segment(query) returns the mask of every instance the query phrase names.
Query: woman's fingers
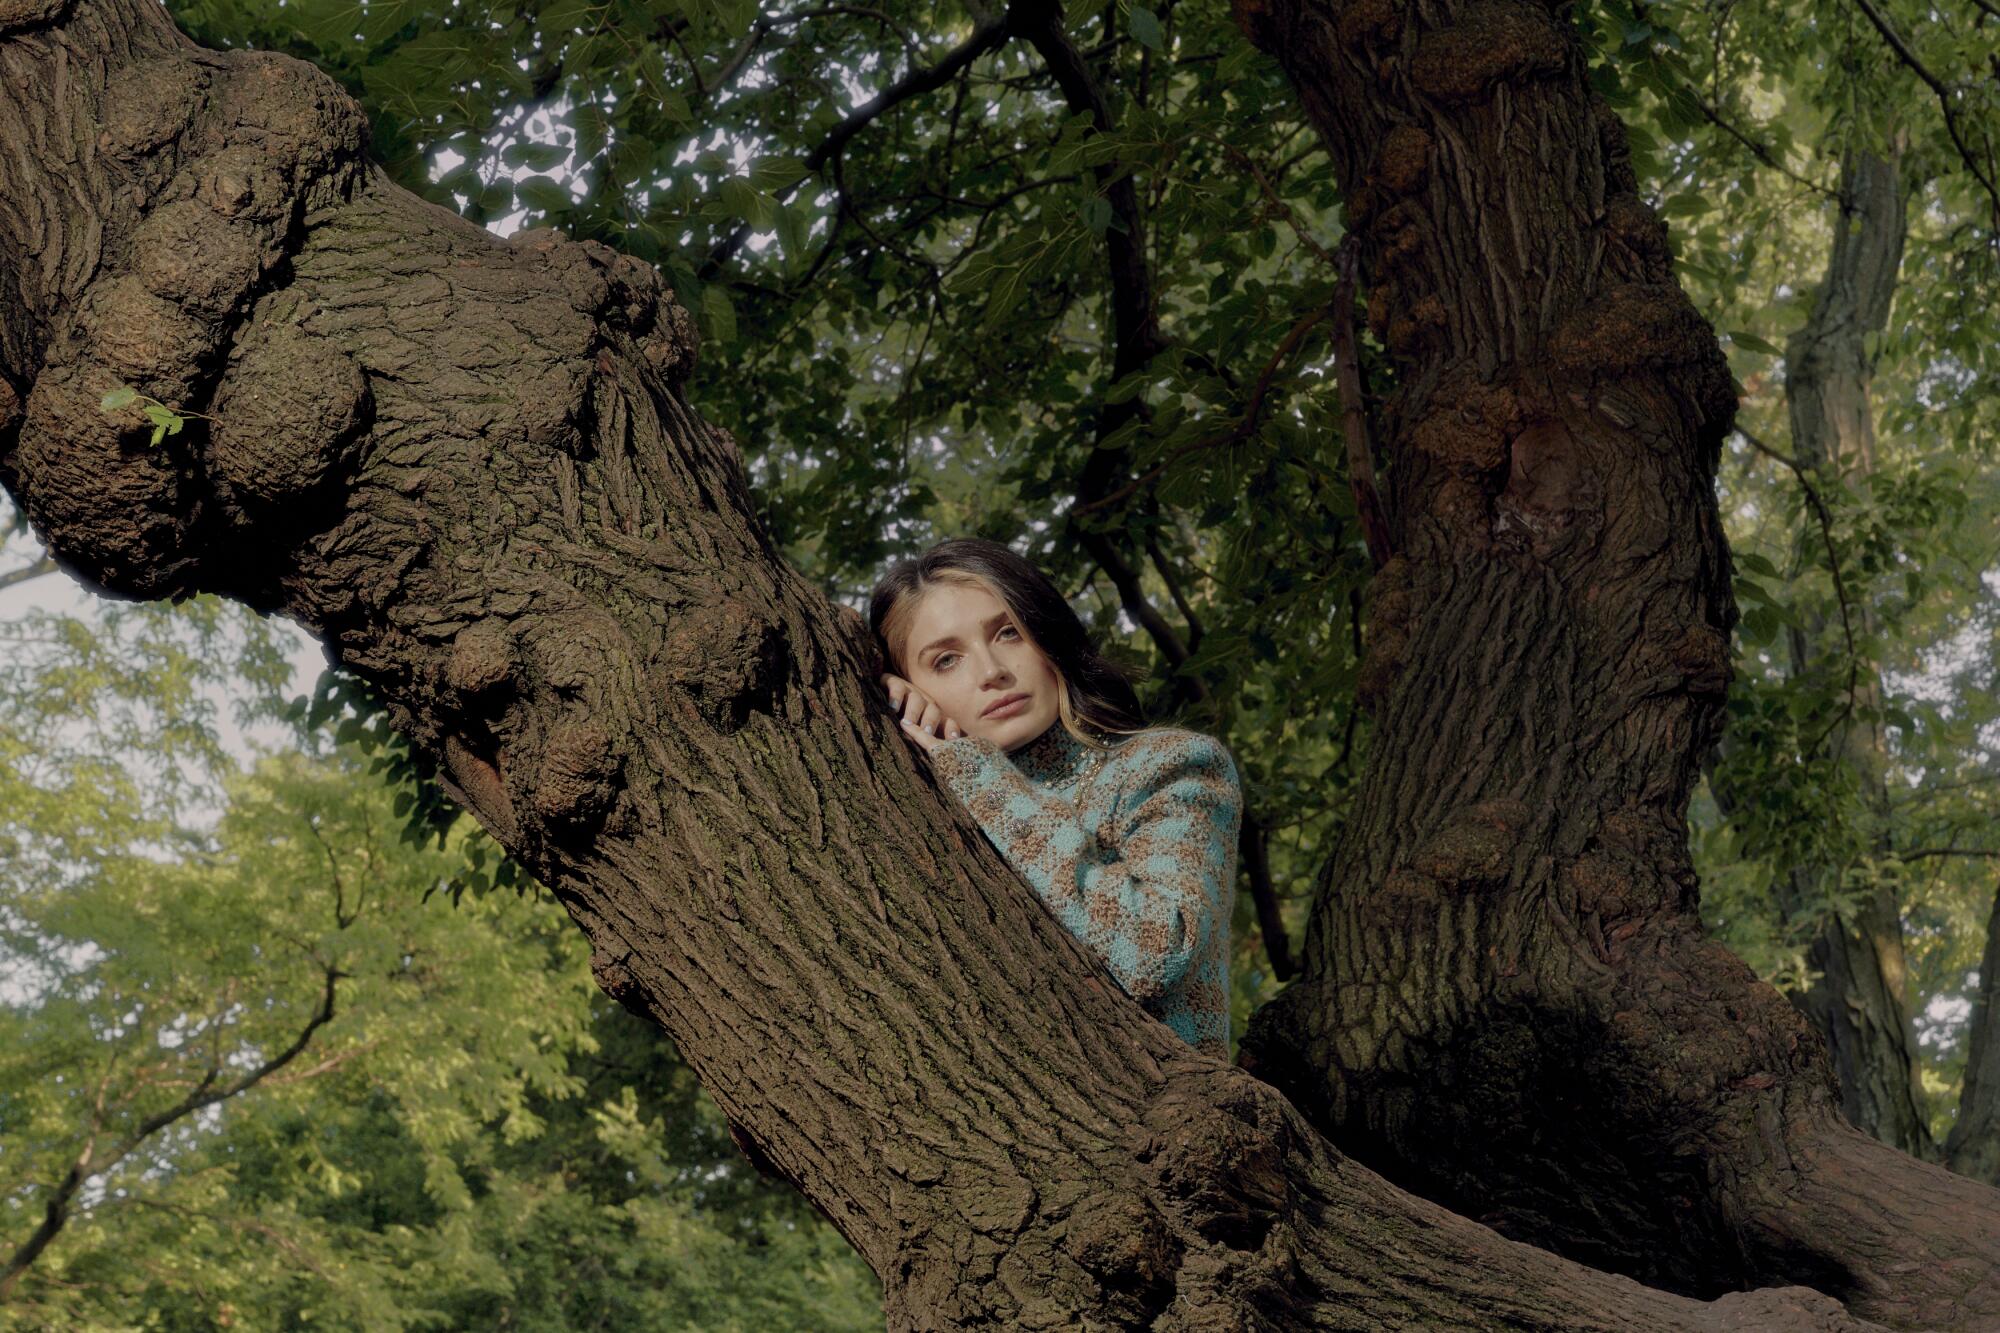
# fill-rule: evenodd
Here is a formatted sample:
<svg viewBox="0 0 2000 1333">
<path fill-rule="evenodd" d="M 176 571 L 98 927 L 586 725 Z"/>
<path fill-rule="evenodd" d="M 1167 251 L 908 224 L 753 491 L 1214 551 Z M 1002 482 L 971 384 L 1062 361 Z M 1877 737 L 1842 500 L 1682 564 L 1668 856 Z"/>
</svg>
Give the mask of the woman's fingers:
<svg viewBox="0 0 2000 1333">
<path fill-rule="evenodd" d="M 898 714 L 904 730 L 927 751 L 944 740 L 961 738 L 966 734 L 953 719 L 947 717 L 941 707 L 907 680 L 891 673 L 882 673 L 880 680 L 888 694 L 891 706 Z"/>
</svg>

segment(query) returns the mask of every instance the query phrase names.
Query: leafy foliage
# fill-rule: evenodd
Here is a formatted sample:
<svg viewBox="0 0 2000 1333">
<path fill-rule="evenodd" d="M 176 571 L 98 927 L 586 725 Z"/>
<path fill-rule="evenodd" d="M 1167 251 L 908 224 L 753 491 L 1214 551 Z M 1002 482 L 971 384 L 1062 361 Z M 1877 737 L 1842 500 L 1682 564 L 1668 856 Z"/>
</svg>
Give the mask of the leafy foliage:
<svg viewBox="0 0 2000 1333">
<path fill-rule="evenodd" d="M 1253 813 L 1270 832 L 1273 877 L 1300 929 L 1309 875 L 1325 854 L 1368 734 L 1353 710 L 1357 594 L 1368 566 L 1356 533 L 1325 337 L 1334 287 L 1335 181 L 1288 87 L 1217 6 L 1070 6 L 1063 36 L 1102 103 L 1102 115 L 1068 95 L 1028 39 L 995 40 L 938 86 L 905 98 L 897 90 L 981 40 L 988 19 L 978 6 L 528 5 L 471 11 L 439 2 L 353 8 L 337 0 L 271 7 L 242 0 L 192 0 L 173 12 L 199 40 L 288 50 L 334 73 L 369 107 L 378 151 L 400 182 L 491 226 L 554 224 L 657 261 L 706 336 L 694 400 L 741 440 L 764 518 L 795 564 L 856 605 L 888 560 L 946 535 L 975 533 L 1019 544 L 1071 590 L 1088 619 L 1146 670 L 1153 708 L 1223 735 L 1243 759 Z M 1187 660 L 1173 670 L 1078 537 L 1107 532 L 1144 596 L 1173 615 Z M 1242 894 L 1239 1022 L 1276 987 Z M 1163 351 L 1121 372 L 1119 301 L 1156 319 Z M 1117 502 L 1075 513 L 1086 468 L 1109 454 Z M 1121 239 L 1137 247 L 1146 289 L 1119 291 L 1106 256 Z M 1138 211 L 1114 207 L 1119 181 L 1130 180 Z M 416 815 L 443 818 L 443 807 L 420 795 Z"/>
<path fill-rule="evenodd" d="M 356 8 L 341 1 L 183 0 L 175 16 L 203 41 L 284 49 L 335 73 L 370 109 L 378 151 L 401 182 L 489 226 L 553 223 L 658 262 L 708 338 L 695 400 L 743 441 L 764 516 L 793 562 L 854 604 L 888 560 L 945 535 L 975 533 L 1015 542 L 1055 573 L 1106 638 L 1151 669 L 1148 700 L 1224 737 L 1238 756 L 1295 937 L 1315 870 L 1327 862 L 1369 733 L 1351 705 L 1364 577 L 1325 342 L 1340 222 L 1330 168 L 1277 72 L 1238 38 L 1223 6 L 1069 4 L 1059 29 L 1089 87 L 1080 97 L 1028 36 L 994 33 L 985 6 L 532 3 L 473 10 L 427 0 Z M 1882 847 L 1981 846 L 1992 767 L 1991 568 L 1995 201 L 1990 191 L 1996 26 L 1984 5 L 1944 22 L 1912 0 L 1790 0 L 1750 7 L 1719 0 L 1605 0 L 1580 8 L 1596 86 L 1627 121 L 1641 185 L 1669 222 L 1683 279 L 1726 337 L 1754 435 L 1784 445 L 1784 344 L 1806 319 L 1829 245 L 1829 203 L 1847 145 L 1899 149 L 1915 196 L 1895 318 L 1875 349 L 1878 466 L 1823 486 L 1824 514 L 1747 439 L 1731 442 L 1721 478 L 1744 615 L 1725 777 L 1757 797 L 1724 817 L 1704 794 L 1695 839 L 1712 925 L 1771 978 L 1804 984 L 1803 945 L 1829 916 L 1888 875 L 1906 891 L 1921 1009 L 1964 995 L 1978 934 L 1924 924 L 1982 916 L 1983 862 L 1956 855 L 1906 863 Z M 1821 743 L 1835 722 L 1883 737 L 1896 802 L 1881 810 Z M 1236 1023 L 1276 988 L 1245 894 L 1239 896 Z M 1143 632 L 1084 536 L 1100 531 L 1188 653 Z M 1857 633 L 1815 636 L 1815 658 L 1793 669 L 1786 646 L 1800 628 L 1839 616 L 1838 568 Z M 1159 351 L 1130 356 L 1134 312 L 1157 318 Z M 1113 502 L 1085 508 L 1084 478 L 1109 460 Z M 1113 247 L 1137 251 L 1144 290 L 1120 289 Z M 1815 866 L 1823 901 L 1778 892 Z M 448 812 L 419 795 L 411 812 L 433 830 Z M 1850 679 L 1885 684 L 1857 711 Z M 1368 378 L 1380 389 L 1388 374 L 1364 340 Z"/>
<path fill-rule="evenodd" d="M 34 1234 L 51 1201 L 68 1201 L 65 1224 L 8 1291 L 9 1328 L 655 1328 L 880 1327 L 879 1287 L 845 1242 L 790 1190 L 759 1178 L 734 1147 L 721 1116 L 659 1033 L 603 997 L 589 974 L 585 941 L 540 891 L 448 898 L 481 834 L 460 817 L 429 839 L 405 837 L 411 783 L 370 772 L 354 745 L 307 732 L 303 749 L 239 769 L 217 723 L 216 691 L 238 694 L 244 716 L 278 717 L 290 669 L 273 626 L 209 598 L 179 606 L 106 606 L 88 617 L 37 610 L 0 621 L 0 1265 Z M 67 1172 L 88 1154 L 82 1188 L 65 1193 Z"/>
<path fill-rule="evenodd" d="M 1330 170 L 1278 73 L 1238 39 L 1223 6 L 1070 4 L 1059 32 L 1090 94 L 1065 86 L 1033 41 L 993 31 L 983 5 L 761 6 L 750 0 L 543 0 L 470 8 L 435 0 L 175 0 L 175 18 L 205 43 L 283 50 L 326 68 L 363 102 L 390 174 L 480 224 L 557 225 L 659 263 L 707 338 L 695 399 L 742 440 L 764 518 L 792 561 L 852 604 L 892 558 L 950 533 L 1012 540 L 1051 569 L 1117 650 L 1150 666 L 1148 701 L 1226 737 L 1239 759 L 1295 936 L 1315 869 L 1327 863 L 1369 734 L 1352 701 L 1364 577 L 1327 353 L 1341 224 Z M 527 879 L 451 809 L 361 684 L 334 674 L 288 706 L 279 642 L 257 621 L 200 601 L 0 624 L 0 941 L 8 952 L 0 1094 L 5 1235 L 22 1236 L 85 1139 L 101 1087 L 100 1139 L 113 1143 L 217 1069 L 241 1075 L 305 1031 L 333 970 L 335 1010 L 282 1070 L 154 1136 L 88 1187 L 57 1242 L 23 1281 L 28 1317 L 53 1327 L 875 1326 L 873 1279 L 802 1203 L 747 1173 L 715 1111 L 652 1031 L 595 994 L 572 933 Z M 1770 978 L 1804 986 L 1806 941 L 1882 886 L 1901 902 L 1940 1128 L 1951 1114 L 1966 994 L 1995 889 L 1997 542 L 1993 151 L 1995 25 L 1983 3 L 1943 21 L 1911 0 L 1604 1 L 1582 8 L 1595 84 L 1628 121 L 1639 178 L 1671 226 L 1683 280 L 1726 337 L 1745 405 L 1720 476 L 1743 613 L 1729 735 L 1712 785 L 1748 799 L 1697 798 L 1694 841 L 1711 925 Z M 1856 144 L 1899 153 L 1914 199 L 1892 324 L 1872 348 L 1878 452 L 1869 468 L 1801 482 L 1786 457 L 1785 354 L 1825 270 L 1839 158 Z M 242 698 L 242 717 L 289 720 L 306 752 L 238 774 L 220 739 L 219 692 Z M 1278 985 L 1239 894 L 1235 1024 Z M 1187 653 L 1140 631 L 1089 535 L 1101 534 Z M 1883 769 L 1867 782 L 1829 737 L 1866 733 Z M 162 439 L 183 414 L 115 394 L 102 409 L 146 414 Z M 1122 245 L 1139 258 L 1136 292 L 1111 261 Z M 1389 374 L 1364 342 L 1369 382 Z"/>
</svg>

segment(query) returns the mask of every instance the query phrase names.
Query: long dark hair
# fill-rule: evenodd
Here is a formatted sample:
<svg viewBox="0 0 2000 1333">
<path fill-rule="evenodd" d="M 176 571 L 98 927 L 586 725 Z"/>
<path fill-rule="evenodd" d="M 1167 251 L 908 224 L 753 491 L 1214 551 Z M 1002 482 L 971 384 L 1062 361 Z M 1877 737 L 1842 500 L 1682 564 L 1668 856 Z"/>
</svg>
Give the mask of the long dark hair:
<svg viewBox="0 0 2000 1333">
<path fill-rule="evenodd" d="M 983 587 L 1006 605 L 1018 628 L 1049 660 L 1063 688 L 1058 698 L 1059 720 L 1068 731 L 1087 744 L 1102 746 L 1095 734 L 1131 734 L 1148 729 L 1143 710 L 1128 674 L 1097 651 L 1085 626 L 1054 583 L 1032 563 L 1003 544 L 982 538 L 956 538 L 942 541 L 917 556 L 894 565 L 872 590 L 869 623 L 891 668 L 905 675 L 900 653 L 919 594 L 936 582 L 961 582 Z"/>
</svg>

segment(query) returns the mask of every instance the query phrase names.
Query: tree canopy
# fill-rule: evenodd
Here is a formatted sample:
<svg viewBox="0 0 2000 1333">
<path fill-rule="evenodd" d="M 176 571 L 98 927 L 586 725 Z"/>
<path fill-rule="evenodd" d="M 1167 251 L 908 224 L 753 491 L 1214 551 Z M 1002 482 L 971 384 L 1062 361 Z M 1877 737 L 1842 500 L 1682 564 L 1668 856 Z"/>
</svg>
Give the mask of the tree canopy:
<svg viewBox="0 0 2000 1333">
<path fill-rule="evenodd" d="M 1293 84 L 1218 5 L 761 6 L 752 3 L 463 6 L 309 2 L 173 4 L 175 21 L 205 45 L 298 55 L 334 76 L 367 110 L 372 151 L 403 186 L 502 232 L 551 225 L 656 266 L 702 334 L 688 396 L 741 447 L 760 520 L 792 567 L 852 606 L 889 559 L 951 534 L 1007 539 L 1043 562 L 1147 681 L 1148 702 L 1229 740 L 1249 798 L 1233 973 L 1236 1032 L 1299 968 L 1295 944 L 1348 836 L 1375 726 L 1363 699 L 1381 592 L 1365 512 L 1410 477 L 1382 415 L 1411 372 L 1381 292 L 1355 282 L 1355 210 Z M 1829 941 L 1861 939 L 1891 1006 L 1871 1016 L 1922 1129 L 1904 1142 L 1842 1101 L 1861 1128 L 1990 1180 L 2000 1176 L 2000 1122 L 1979 1099 L 1980 1027 L 2000 950 L 1981 961 L 1994 911 L 2000 495 L 1993 468 L 1999 15 L 1977 0 L 1945 20 L 1905 3 L 1629 4 L 1613 0 L 1578 11 L 1591 88 L 1624 118 L 1638 194 L 1668 222 L 1673 273 L 1722 336 L 1740 401 L 1716 474 L 1738 608 L 1723 742 L 1706 756 L 1690 817 L 1703 920 L 1730 948 L 1808 1008 L 1830 981 Z M 73 1225 L 65 1280 L 99 1285 L 106 1310 L 207 1298 L 172 1270 L 156 1288 L 89 1274 L 96 1248 L 185 1234 L 186 1217 L 239 1204 L 254 1174 L 295 1224 L 282 1243 L 358 1257 L 330 1290 L 382 1311 L 422 1290 L 428 1269 L 540 1243 L 533 1217 L 568 1216 L 534 1176 L 563 1144 L 591 1139 L 591 1207 L 627 1209 L 629 1233 L 716 1256 L 715 1298 L 620 1311 L 636 1327 L 706 1319 L 768 1280 L 766 1312 L 874 1295 L 807 1238 L 773 1242 L 781 1279 L 752 1275 L 659 1165 L 657 1129 L 700 1121 L 690 1084 L 643 1080 L 619 1101 L 578 1095 L 591 1047 L 645 1049 L 638 1023 L 578 982 L 584 947 L 515 903 L 528 876 L 458 818 L 431 757 L 395 738 L 371 686 L 336 675 L 290 712 L 301 728 L 340 727 L 350 748 L 236 777 L 215 835 L 184 835 L 174 782 L 145 788 L 116 776 L 130 754 L 216 766 L 211 734 L 170 719 L 187 673 L 218 669 L 215 640 L 142 639 L 126 652 L 151 675 L 111 672 L 84 627 L 37 622 L 90 666 L 6 683 L 16 704 L 49 710 L 16 741 L 18 899 L 62 913 L 14 936 L 25 955 L 57 938 L 95 940 L 123 965 L 164 967 L 172 934 L 127 918 L 129 897 L 171 880 L 214 973 L 162 1008 L 178 1022 L 300 920 L 295 888 L 346 856 L 388 860 L 376 950 L 387 961 L 422 923 L 455 962 L 424 981 L 450 993 L 385 1023 L 384 1055 L 446 1046 L 472 1063 L 457 1081 L 406 1054 L 410 1083 L 302 1079 L 286 1101 L 229 1104 L 174 1170 L 199 1183 L 157 1201 L 183 1222 Z M 129 1025 L 110 976 L 18 1048 L 40 1090 L 36 1181 L 59 1181 L 81 1071 Z M 1844 306 L 1870 221 L 1856 186 L 1879 163 L 1899 220 L 1874 327 Z M 223 1240 L 194 1248 L 242 1310 L 298 1297 L 231 1260 Z M 543 1265 L 490 1284 L 554 1313 L 577 1248 L 547 1248 Z M 254 1038 L 264 1050 L 311 1019 L 310 968 Z M 749 1194 L 721 1206 L 775 1233 L 812 1215 Z M 630 1250 L 577 1212 L 572 1243 L 616 1266 Z M 394 1154 L 418 1179 L 342 1181 L 350 1163 Z M 1866 432 L 1843 434 L 1815 404 L 1857 394 Z M 396 916 L 441 883 L 459 914 Z M 268 693 L 275 668 L 262 649 L 232 678 Z M 278 1151 L 309 1122 L 342 1146 Z M 106 727 L 92 747 L 57 745 L 52 728 Z M 300 824 L 347 839 L 315 859 Z M 96 964 L 43 963 L 86 988 Z M 102 692 L 170 706 L 125 715 Z M 618 1268 L 620 1291 L 644 1292 L 644 1269 Z M 652 1186 L 624 1195 L 614 1161 Z"/>
<path fill-rule="evenodd" d="M 1267 953 L 1246 894 L 1236 1027 L 1277 988 L 1368 740 L 1354 697 L 1368 561 L 1349 489 L 1331 347 L 1342 221 L 1332 172 L 1289 88 L 1218 6 L 1069 5 L 1060 47 L 998 37 L 998 18 L 977 7 L 532 6 L 322 3 L 183 5 L 173 12 L 203 42 L 284 50 L 334 73 L 370 110 L 374 150 L 404 184 L 489 226 L 557 225 L 656 262 L 702 326 L 699 401 L 743 446 L 763 515 L 791 559 L 853 605 L 889 560 L 945 535 L 977 533 L 1026 544 L 1151 681 L 1148 697 L 1226 735 L 1243 761 L 1275 888 L 1290 929 Z M 1893 879 L 1914 913 L 1911 1006 L 1930 1043 L 1932 1133 L 1948 1134 L 1990 897 L 1995 511 L 1993 80 L 1981 77 L 2000 25 L 1977 6 L 1941 25 L 1916 10 L 1818 2 L 1763 7 L 1607 3 L 1584 8 L 1596 85 L 1627 120 L 1643 190 L 1673 226 L 1677 272 L 1725 337 L 1745 399 L 1720 477 L 1743 611 L 1727 779 L 1759 795 L 1722 818 L 1703 798 L 1696 824 L 1707 920 L 1765 976 L 1802 991 L 1809 939 L 1871 885 Z M 1912 202 L 1890 325 L 1869 339 L 1878 450 L 1869 468 L 1803 484 L 1791 468 L 1783 353 L 1825 280 L 1844 151 L 1893 152 Z M 1897 853 L 1834 756 L 1814 751 L 1853 671 L 1891 678 L 1867 725 L 1888 729 L 1902 793 Z M 1872 615 L 1795 667 L 1783 649 L 1788 626 L 1837 621 L 1843 601 Z M 1144 365 L 1120 372 L 1119 303 L 1147 310 L 1159 345 Z M 1843 867 L 1814 900 L 1782 902 L 1773 887 L 1806 861 Z M 1121 484 L 1087 495 L 1090 459 L 1120 453 Z M 1120 535 L 1114 573 L 1068 524 Z M 1380 393 L 1393 374 L 1363 333 L 1369 383 Z"/>
</svg>

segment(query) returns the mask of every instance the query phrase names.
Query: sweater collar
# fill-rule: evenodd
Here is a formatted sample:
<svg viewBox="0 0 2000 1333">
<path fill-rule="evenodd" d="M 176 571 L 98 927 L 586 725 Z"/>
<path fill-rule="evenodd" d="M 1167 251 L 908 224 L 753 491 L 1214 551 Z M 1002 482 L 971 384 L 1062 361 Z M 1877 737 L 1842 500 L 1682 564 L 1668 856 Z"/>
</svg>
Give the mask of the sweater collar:
<svg viewBox="0 0 2000 1333">
<path fill-rule="evenodd" d="M 1077 738 L 1058 720 L 1052 724 L 1037 738 L 1009 752 L 1006 757 L 1026 776 L 1037 783 L 1053 786 L 1063 786 L 1093 769 L 1104 755 Z"/>
</svg>

